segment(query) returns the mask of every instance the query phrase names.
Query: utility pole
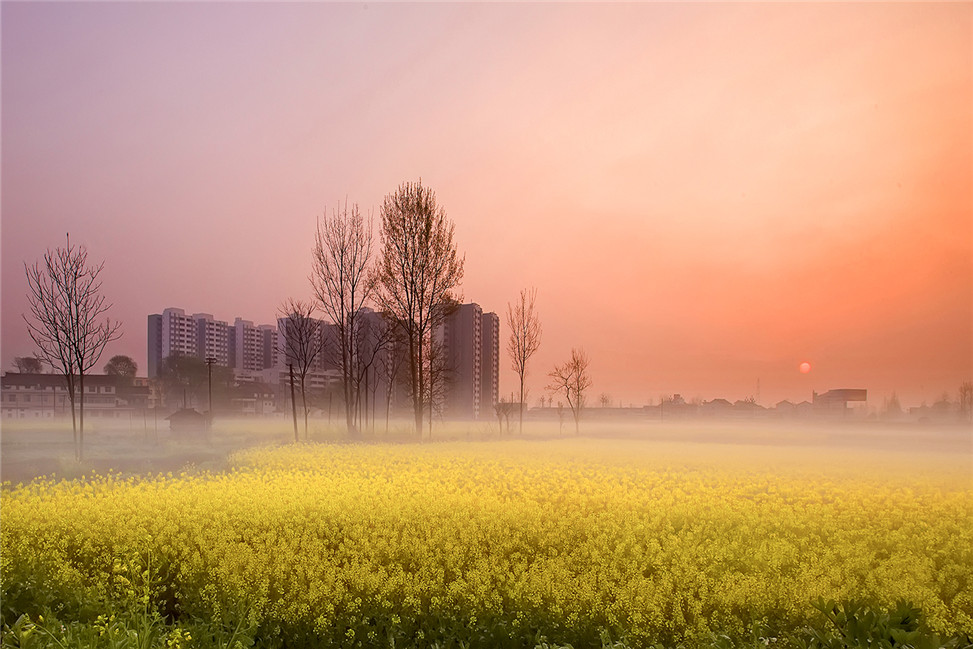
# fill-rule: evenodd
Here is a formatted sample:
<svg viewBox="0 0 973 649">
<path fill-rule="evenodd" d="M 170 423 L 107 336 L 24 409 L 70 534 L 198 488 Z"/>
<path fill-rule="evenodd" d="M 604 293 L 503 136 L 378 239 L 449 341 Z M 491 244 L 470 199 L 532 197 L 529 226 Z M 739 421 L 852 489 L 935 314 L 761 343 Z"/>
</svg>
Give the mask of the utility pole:
<svg viewBox="0 0 973 649">
<path fill-rule="evenodd" d="M 208 369 L 208 391 L 209 413 L 210 419 L 212 419 L 213 411 L 212 384 L 212 365 L 218 360 L 214 357 L 206 357 L 205 361 Z"/>
<path fill-rule="evenodd" d="M 208 436 L 212 434 L 211 430 L 213 419 L 213 408 L 212 385 L 212 368 L 217 359 L 214 357 L 206 357 L 205 360 L 208 370 L 208 415 L 206 428 Z"/>
</svg>

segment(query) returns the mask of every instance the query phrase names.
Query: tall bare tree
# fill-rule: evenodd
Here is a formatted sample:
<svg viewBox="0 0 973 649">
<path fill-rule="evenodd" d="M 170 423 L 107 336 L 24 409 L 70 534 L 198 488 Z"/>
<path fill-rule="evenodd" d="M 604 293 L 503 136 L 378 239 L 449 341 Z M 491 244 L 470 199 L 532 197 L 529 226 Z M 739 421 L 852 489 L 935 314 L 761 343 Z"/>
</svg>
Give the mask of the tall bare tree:
<svg viewBox="0 0 973 649">
<path fill-rule="evenodd" d="M 441 421 L 445 412 L 450 381 L 454 380 L 455 369 L 451 366 L 447 357 L 445 344 L 435 336 L 432 336 L 425 358 L 426 391 L 425 402 L 429 417 L 428 426 L 429 439 L 432 439 L 433 422 L 435 413 L 439 413 Z"/>
<path fill-rule="evenodd" d="M 71 408 L 76 458 L 81 461 L 84 455 L 84 376 L 97 363 L 108 343 L 120 337 L 120 322 L 112 320 L 106 315 L 111 306 L 101 293 L 102 282 L 99 277 L 105 263 L 88 266 L 86 247 L 72 246 L 68 235 L 66 246 L 45 252 L 43 264 L 24 265 L 28 283 L 28 300 L 31 317 L 23 316 L 30 336 L 39 349 L 39 356 L 65 377 Z"/>
<path fill-rule="evenodd" d="M 399 384 L 401 370 L 407 360 L 403 351 L 405 347 L 404 334 L 399 325 L 386 317 L 385 324 L 385 331 L 387 335 L 387 348 L 379 357 L 379 375 L 385 383 L 386 390 L 385 397 L 385 433 L 388 435 L 391 406 Z"/>
<path fill-rule="evenodd" d="M 385 198 L 382 209 L 382 255 L 376 271 L 376 280 L 380 287 L 377 298 L 382 307 L 402 328 L 407 349 L 416 436 L 421 436 L 428 379 L 426 375 L 428 351 L 432 342 L 432 332 L 447 314 L 439 306 L 457 298 L 453 293 L 462 280 L 465 259 L 458 256 L 454 240 L 454 224 L 447 218 L 444 208 L 437 204 L 435 193 L 420 182 L 406 182 Z"/>
<path fill-rule="evenodd" d="M 322 355 L 326 344 L 322 321 L 313 317 L 316 307 L 312 302 L 289 298 L 282 303 L 278 309 L 278 313 L 282 327 L 280 339 L 280 351 L 292 372 L 291 376 L 293 381 L 293 372 L 297 373 L 302 401 L 304 423 L 305 441 L 309 438 L 308 430 L 307 377 L 315 364 Z M 295 442 L 299 441 L 295 420 Z"/>
<path fill-rule="evenodd" d="M 349 209 L 346 201 L 343 209 L 333 211 L 330 217 L 326 213 L 317 226 L 313 256 L 313 269 L 310 279 L 318 302 L 324 313 L 338 327 L 338 355 L 342 376 L 342 383 L 348 433 L 357 434 L 355 414 L 358 400 L 358 385 L 355 380 L 357 337 L 359 333 L 358 321 L 363 307 L 370 301 L 374 293 L 371 272 L 373 252 L 373 227 L 371 219 L 365 220 L 356 204 Z"/>
<path fill-rule="evenodd" d="M 355 347 L 353 356 L 352 373 L 356 398 L 355 426 L 367 426 L 369 418 L 369 407 L 374 411 L 374 396 L 377 392 L 377 386 L 382 358 L 386 356 L 392 343 L 392 329 L 381 316 L 370 309 L 363 309 L 358 315 L 354 338 Z"/>
<path fill-rule="evenodd" d="M 519 431 L 523 433 L 523 414 L 526 397 L 525 382 L 528 361 L 539 348 L 541 340 L 542 329 L 535 306 L 536 298 L 536 288 L 521 290 L 518 302 L 514 305 L 508 304 L 506 320 L 510 332 L 507 344 L 507 350 L 511 360 L 511 368 L 517 373 L 520 383 Z"/>
<path fill-rule="evenodd" d="M 591 381 L 588 371 L 589 359 L 583 349 L 572 349 L 570 360 L 562 365 L 557 365 L 549 374 L 551 382 L 546 388 L 553 393 L 564 394 L 573 415 L 576 427 L 576 434 L 579 434 L 581 414 L 586 404 L 586 391 L 591 385 Z"/>
</svg>

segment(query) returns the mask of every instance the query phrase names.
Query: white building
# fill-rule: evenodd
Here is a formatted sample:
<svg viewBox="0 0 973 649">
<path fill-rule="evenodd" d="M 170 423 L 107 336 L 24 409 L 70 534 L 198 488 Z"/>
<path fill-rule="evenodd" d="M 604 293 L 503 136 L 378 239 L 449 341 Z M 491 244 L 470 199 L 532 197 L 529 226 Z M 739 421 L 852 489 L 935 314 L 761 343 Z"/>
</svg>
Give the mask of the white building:
<svg viewBox="0 0 973 649">
<path fill-rule="evenodd" d="M 196 324 L 197 330 L 197 348 L 194 354 L 203 359 L 214 358 L 217 365 L 225 367 L 230 366 L 228 347 L 229 328 L 227 322 L 216 320 L 211 314 L 203 313 L 197 313 L 192 316 Z"/>
</svg>

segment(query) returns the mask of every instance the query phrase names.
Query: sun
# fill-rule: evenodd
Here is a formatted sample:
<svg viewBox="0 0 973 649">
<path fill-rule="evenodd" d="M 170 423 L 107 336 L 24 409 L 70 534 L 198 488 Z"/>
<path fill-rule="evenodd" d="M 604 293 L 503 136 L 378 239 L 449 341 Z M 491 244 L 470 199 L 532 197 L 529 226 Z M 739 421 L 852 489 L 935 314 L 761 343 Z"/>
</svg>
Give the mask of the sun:
<svg viewBox="0 0 973 649">
<path fill-rule="evenodd" d="M 811 371 L 811 367 L 810 363 L 806 362 L 802 362 L 799 367 L 799 371 L 803 374 L 806 374 Z"/>
</svg>

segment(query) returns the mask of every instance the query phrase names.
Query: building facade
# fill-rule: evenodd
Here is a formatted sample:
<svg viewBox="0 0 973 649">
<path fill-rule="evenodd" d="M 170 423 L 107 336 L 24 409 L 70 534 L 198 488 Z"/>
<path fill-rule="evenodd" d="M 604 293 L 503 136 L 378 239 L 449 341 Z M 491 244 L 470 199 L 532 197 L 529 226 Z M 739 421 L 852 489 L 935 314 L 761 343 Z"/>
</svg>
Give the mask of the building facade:
<svg viewBox="0 0 973 649">
<path fill-rule="evenodd" d="M 289 399 L 288 345 L 293 345 L 296 335 L 286 317 L 278 319 L 276 325 L 255 325 L 253 321 L 237 317 L 231 326 L 207 313 L 188 314 L 182 309 L 169 307 L 158 314 L 149 315 L 147 325 L 148 375 L 157 378 L 164 359 L 174 354 L 216 359 L 216 364 L 233 370 L 234 384 L 276 384 L 278 407 Z M 434 405 L 442 417 L 454 420 L 493 419 L 499 396 L 500 329 L 498 314 L 484 311 L 477 303 L 458 305 L 433 334 Z M 408 352 L 403 341 L 393 342 L 385 315 L 365 307 L 358 316 L 357 346 L 350 359 L 363 395 L 363 408 L 369 420 L 390 414 L 404 415 L 412 406 Z M 318 334 L 315 344 L 320 348 L 309 368 L 306 384 L 315 399 L 331 402 L 341 383 L 341 363 L 338 326 L 316 318 Z M 262 405 L 254 410 L 267 411 Z"/>
<path fill-rule="evenodd" d="M 481 391 L 480 404 L 481 416 L 492 417 L 499 399 L 500 330 L 499 316 L 494 311 L 482 314 L 481 327 L 481 372 L 480 387 Z"/>
<path fill-rule="evenodd" d="M 499 319 L 496 313 L 491 312 L 485 313 L 477 303 L 471 303 L 458 306 L 445 320 L 434 336 L 436 347 L 434 355 L 440 355 L 443 361 L 438 369 L 443 378 L 445 388 L 443 413 L 446 418 L 456 420 L 492 418 L 499 394 Z"/>
<path fill-rule="evenodd" d="M 183 309 L 170 307 L 157 314 L 148 315 L 147 324 L 147 368 L 150 379 L 157 377 L 164 359 L 175 354 L 195 357 L 200 359 L 215 358 L 216 365 L 233 369 L 235 374 L 245 375 L 251 378 L 265 370 L 276 367 L 278 363 L 278 338 L 277 327 L 270 325 L 255 326 L 252 321 L 236 318 L 233 325 L 216 319 L 209 313 L 196 313 L 188 316 Z"/>
<path fill-rule="evenodd" d="M 478 419 L 480 415 L 481 394 L 482 324 L 482 308 L 474 303 L 460 305 L 446 318 L 434 339 L 436 343 L 433 351 L 434 363 L 439 355 L 444 362 L 436 369 L 445 388 L 444 415 L 450 419 Z"/>
<path fill-rule="evenodd" d="M 71 416 L 71 404 L 65 377 L 57 374 L 27 374 L 6 372 L 0 383 L 0 410 L 4 419 L 50 419 Z M 116 376 L 93 374 L 85 376 L 84 397 L 85 418 L 121 418 L 144 412 L 150 405 L 150 388 L 144 379 L 128 379 Z"/>
<path fill-rule="evenodd" d="M 216 364 L 223 367 L 230 367 L 228 348 L 229 328 L 227 322 L 214 319 L 211 314 L 197 313 L 192 316 L 196 324 L 197 330 L 197 341 L 196 356 L 203 359 L 214 358 Z"/>
</svg>

